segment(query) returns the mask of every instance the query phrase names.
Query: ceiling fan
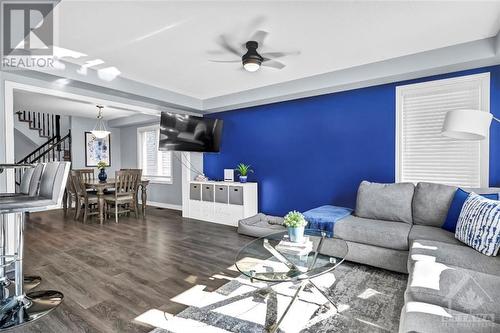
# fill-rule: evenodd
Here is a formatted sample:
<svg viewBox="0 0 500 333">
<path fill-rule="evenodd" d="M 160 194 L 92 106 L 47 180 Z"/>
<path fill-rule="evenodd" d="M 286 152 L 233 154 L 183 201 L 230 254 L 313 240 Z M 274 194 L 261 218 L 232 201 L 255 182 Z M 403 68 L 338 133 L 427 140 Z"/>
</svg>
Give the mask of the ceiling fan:
<svg viewBox="0 0 500 333">
<path fill-rule="evenodd" d="M 230 44 L 228 36 L 224 35 L 219 36 L 218 43 L 224 50 L 240 58 L 237 60 L 210 60 L 211 62 L 226 63 L 236 63 L 241 62 L 245 70 L 251 72 L 255 72 L 262 66 L 278 69 L 283 69 L 286 65 L 282 62 L 276 60 L 274 59 L 290 55 L 295 55 L 301 52 L 271 52 L 259 53 L 258 50 L 259 46 L 262 46 L 264 40 L 267 36 L 268 32 L 261 30 L 257 30 L 247 42 L 238 47 Z"/>
</svg>

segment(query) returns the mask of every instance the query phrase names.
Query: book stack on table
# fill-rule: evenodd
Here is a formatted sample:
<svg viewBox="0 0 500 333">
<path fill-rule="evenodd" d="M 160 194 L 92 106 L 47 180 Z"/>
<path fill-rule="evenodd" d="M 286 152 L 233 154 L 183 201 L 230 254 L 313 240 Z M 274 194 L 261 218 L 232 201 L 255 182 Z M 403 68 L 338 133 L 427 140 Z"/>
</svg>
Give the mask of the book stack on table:
<svg viewBox="0 0 500 333">
<path fill-rule="evenodd" d="M 313 251 L 313 243 L 308 237 L 304 237 L 303 242 L 292 242 L 287 239 L 281 240 L 279 244 L 278 244 L 275 249 L 285 254 L 290 254 L 294 255 L 303 256 L 308 254 Z"/>
</svg>

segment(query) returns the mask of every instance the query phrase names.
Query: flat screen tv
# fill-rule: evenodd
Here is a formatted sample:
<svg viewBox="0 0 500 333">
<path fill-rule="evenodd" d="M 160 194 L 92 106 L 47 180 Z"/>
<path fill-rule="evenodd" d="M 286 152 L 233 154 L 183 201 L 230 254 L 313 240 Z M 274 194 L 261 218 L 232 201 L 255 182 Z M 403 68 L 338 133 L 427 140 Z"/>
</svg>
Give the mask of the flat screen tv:
<svg viewBox="0 0 500 333">
<path fill-rule="evenodd" d="M 223 121 L 218 119 L 205 118 L 188 115 L 176 114 L 174 113 L 162 112 L 161 117 L 160 125 L 159 150 L 195 152 L 219 152 Z"/>
</svg>

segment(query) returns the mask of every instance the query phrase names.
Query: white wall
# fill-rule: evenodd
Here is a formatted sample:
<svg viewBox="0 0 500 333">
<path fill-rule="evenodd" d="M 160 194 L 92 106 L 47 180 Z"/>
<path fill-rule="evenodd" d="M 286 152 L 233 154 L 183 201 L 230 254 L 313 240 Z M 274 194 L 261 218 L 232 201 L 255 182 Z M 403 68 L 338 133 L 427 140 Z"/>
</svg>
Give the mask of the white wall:
<svg viewBox="0 0 500 333">
<path fill-rule="evenodd" d="M 91 131 L 94 127 L 97 120 L 90 118 L 72 117 L 70 122 L 72 141 L 72 161 L 73 169 L 90 168 L 85 165 L 85 131 Z M 120 144 L 121 140 L 120 129 L 107 127 L 110 132 L 111 130 L 110 140 L 111 166 L 107 169 L 108 177 L 113 177 L 115 171 L 120 170 L 121 166 L 121 146 Z"/>
<path fill-rule="evenodd" d="M 182 205 L 182 170 L 180 160 L 173 156 L 172 166 L 173 184 L 159 184 L 151 183 L 148 187 L 148 201 L 163 204 L 167 207 L 176 207 Z M 121 128 L 121 149 L 124 153 L 122 154 L 121 163 L 123 168 L 138 168 L 137 151 L 137 128 L 149 125 L 153 125 L 154 123 L 144 125 L 125 127 Z"/>
<path fill-rule="evenodd" d="M 18 162 L 32 152 L 39 146 L 33 142 L 30 138 L 26 137 L 23 133 L 17 130 L 17 127 L 14 132 L 14 140 L 15 156 L 15 160 L 16 164 Z"/>
</svg>

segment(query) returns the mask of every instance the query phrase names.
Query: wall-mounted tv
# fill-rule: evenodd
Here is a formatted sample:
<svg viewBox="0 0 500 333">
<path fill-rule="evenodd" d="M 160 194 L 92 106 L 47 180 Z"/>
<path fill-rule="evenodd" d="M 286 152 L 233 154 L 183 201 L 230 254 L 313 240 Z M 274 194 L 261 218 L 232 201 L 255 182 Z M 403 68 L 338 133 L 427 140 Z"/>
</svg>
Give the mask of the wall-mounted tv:
<svg viewBox="0 0 500 333">
<path fill-rule="evenodd" d="M 218 119 L 205 118 L 188 115 L 178 114 L 166 112 L 162 112 L 161 117 L 160 125 L 159 150 L 195 152 L 219 152 L 222 132 L 223 121 Z"/>
</svg>

